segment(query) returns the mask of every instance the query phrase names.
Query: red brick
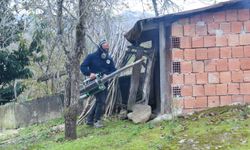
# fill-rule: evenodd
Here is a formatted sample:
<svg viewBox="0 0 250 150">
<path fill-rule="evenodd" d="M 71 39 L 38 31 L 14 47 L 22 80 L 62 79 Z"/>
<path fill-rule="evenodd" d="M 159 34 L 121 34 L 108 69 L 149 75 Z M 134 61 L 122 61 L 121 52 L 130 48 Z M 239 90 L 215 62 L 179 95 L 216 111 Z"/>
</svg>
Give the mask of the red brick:
<svg viewBox="0 0 250 150">
<path fill-rule="evenodd" d="M 218 12 L 214 13 L 214 22 L 224 22 L 226 19 L 225 20 L 226 16 L 225 18 L 226 14 L 223 10 L 222 12 Z"/>
<path fill-rule="evenodd" d="M 204 40 L 202 36 L 201 37 L 195 36 L 197 37 L 193 37 L 192 40 L 192 47 L 195 48 L 204 47 Z"/>
<path fill-rule="evenodd" d="M 237 21 L 238 17 L 237 10 L 227 10 L 226 13 L 226 21 Z"/>
<path fill-rule="evenodd" d="M 220 72 L 220 83 L 230 83 L 231 81 L 231 72 Z"/>
<path fill-rule="evenodd" d="M 185 97 L 184 100 L 184 108 L 194 108 L 195 106 L 195 98 L 193 97 Z"/>
<path fill-rule="evenodd" d="M 191 73 L 192 71 L 192 65 L 191 61 L 183 61 L 185 62 L 181 62 L 181 72 L 184 73 Z"/>
<path fill-rule="evenodd" d="M 232 95 L 232 103 L 236 103 L 239 104 L 237 103 L 243 104 L 244 103 L 244 99 L 243 95 Z"/>
<path fill-rule="evenodd" d="M 175 23 L 176 24 L 172 24 L 172 36 L 181 37 L 183 36 L 183 26 L 179 24 Z"/>
<path fill-rule="evenodd" d="M 184 35 L 187 36 L 194 36 L 195 34 L 195 24 L 187 24 L 185 25 L 184 26 Z"/>
<path fill-rule="evenodd" d="M 189 37 L 181 37 L 180 42 L 180 48 L 191 48 L 191 38 Z"/>
<path fill-rule="evenodd" d="M 228 91 L 227 84 L 217 84 L 216 87 L 216 95 L 227 95 Z"/>
<path fill-rule="evenodd" d="M 215 73 L 208 73 L 208 82 L 211 83 L 219 83 L 219 73 L 217 72 L 213 72 Z"/>
<path fill-rule="evenodd" d="M 204 35 L 202 36 L 207 35 L 207 25 L 203 22 L 198 22 L 196 25 L 196 35 L 200 36 Z"/>
<path fill-rule="evenodd" d="M 250 46 L 244 46 L 244 57 L 250 57 Z"/>
<path fill-rule="evenodd" d="M 208 77 L 207 73 L 196 73 L 196 83 L 199 84 L 204 84 L 208 83 Z"/>
<path fill-rule="evenodd" d="M 216 71 L 216 60 L 206 60 L 204 61 L 205 67 L 205 71 L 208 72 Z"/>
<path fill-rule="evenodd" d="M 190 18 L 190 20 L 191 25 L 192 23 L 196 24 L 197 22 L 201 21 L 201 15 L 197 15 Z"/>
<path fill-rule="evenodd" d="M 240 34 L 240 45 L 249 45 L 250 43 L 250 33 L 246 33 L 248 34 Z"/>
<path fill-rule="evenodd" d="M 232 57 L 235 58 L 239 58 L 244 56 L 243 46 L 239 46 L 237 47 L 232 47 Z"/>
<path fill-rule="evenodd" d="M 172 83 L 175 84 L 183 84 L 183 75 L 181 74 L 173 74 L 172 77 Z"/>
<path fill-rule="evenodd" d="M 184 96 L 192 96 L 193 95 L 192 86 L 183 86 L 181 89 L 181 95 Z"/>
<path fill-rule="evenodd" d="M 238 20 L 242 21 L 249 20 L 249 9 L 242 9 L 238 10 Z"/>
<path fill-rule="evenodd" d="M 202 61 L 193 61 L 193 72 L 200 72 L 198 73 L 204 72 L 204 62 Z"/>
<path fill-rule="evenodd" d="M 203 86 L 204 85 L 194 85 L 193 88 L 193 96 L 204 96 L 205 94 L 205 90 Z"/>
<path fill-rule="evenodd" d="M 232 96 L 220 96 L 220 106 L 230 105 L 232 102 Z"/>
<path fill-rule="evenodd" d="M 208 58 L 207 55 L 207 49 L 203 48 L 199 48 L 201 49 L 196 49 L 196 60 L 204 60 Z"/>
<path fill-rule="evenodd" d="M 246 21 L 245 23 L 244 21 L 244 28 L 246 32 L 250 32 L 250 21 Z"/>
<path fill-rule="evenodd" d="M 224 34 L 230 33 L 231 31 L 231 24 L 229 23 L 224 22 L 220 24 L 220 29 L 222 30 Z"/>
<path fill-rule="evenodd" d="M 195 108 L 206 108 L 208 106 L 207 97 L 196 97 L 195 102 Z"/>
<path fill-rule="evenodd" d="M 204 36 L 204 47 L 215 47 L 216 43 L 216 37 L 214 36 Z"/>
<path fill-rule="evenodd" d="M 208 107 L 216 107 L 220 106 L 220 101 L 219 96 L 209 96 L 208 99 Z"/>
<path fill-rule="evenodd" d="M 240 44 L 239 41 L 239 35 L 237 34 L 229 34 L 228 37 L 228 45 L 231 46 L 238 46 Z"/>
<path fill-rule="evenodd" d="M 240 60 L 238 59 L 228 59 L 229 66 L 229 70 L 232 71 L 236 71 L 240 70 Z"/>
<path fill-rule="evenodd" d="M 184 52 L 184 59 L 187 60 L 195 60 L 195 49 L 185 49 Z"/>
<path fill-rule="evenodd" d="M 183 50 L 175 49 L 176 50 L 172 50 L 172 60 L 182 60 L 183 58 Z"/>
<path fill-rule="evenodd" d="M 250 58 L 241 58 L 240 61 L 241 65 L 241 69 L 244 70 L 250 70 Z"/>
<path fill-rule="evenodd" d="M 231 32 L 234 33 L 241 33 L 241 32 L 243 28 L 243 23 L 241 22 L 231 22 Z"/>
<path fill-rule="evenodd" d="M 244 80 L 243 78 L 244 82 L 250 82 L 250 71 L 244 71 Z"/>
<path fill-rule="evenodd" d="M 219 58 L 219 51 L 220 53 L 219 48 L 208 48 L 208 59 L 214 59 Z"/>
<path fill-rule="evenodd" d="M 209 23 L 207 24 L 208 28 L 208 31 L 209 35 L 215 35 L 216 34 L 216 30 L 220 29 L 219 28 L 219 23 L 211 22 L 213 23 Z"/>
<path fill-rule="evenodd" d="M 250 95 L 244 95 L 244 103 L 250 104 Z"/>
<path fill-rule="evenodd" d="M 240 88 L 239 83 L 231 83 L 229 84 L 228 85 L 228 94 L 239 94 L 240 90 Z"/>
<path fill-rule="evenodd" d="M 217 61 L 217 65 L 216 70 L 219 71 L 227 71 L 228 69 L 228 63 L 227 59 L 220 59 L 218 60 Z"/>
<path fill-rule="evenodd" d="M 231 47 L 221 47 L 220 50 L 220 58 L 231 58 Z"/>
<path fill-rule="evenodd" d="M 205 91 L 205 95 L 208 96 L 216 95 L 216 88 L 215 84 L 206 84 L 208 85 L 204 85 Z"/>
<path fill-rule="evenodd" d="M 232 71 L 232 82 L 243 82 L 243 76 L 244 78 L 243 73 L 242 71 Z"/>
<path fill-rule="evenodd" d="M 250 83 L 240 83 L 240 94 L 250 94 Z"/>
<path fill-rule="evenodd" d="M 184 79 L 185 84 L 193 84 L 191 85 L 196 84 L 196 81 L 195 74 L 185 74 Z"/>
<path fill-rule="evenodd" d="M 228 46 L 228 41 L 226 36 L 216 36 L 216 46 Z"/>
<path fill-rule="evenodd" d="M 203 21 L 207 23 L 213 22 L 214 21 L 213 18 L 213 14 L 211 13 L 205 13 L 201 14 L 201 16 L 202 21 Z"/>
</svg>

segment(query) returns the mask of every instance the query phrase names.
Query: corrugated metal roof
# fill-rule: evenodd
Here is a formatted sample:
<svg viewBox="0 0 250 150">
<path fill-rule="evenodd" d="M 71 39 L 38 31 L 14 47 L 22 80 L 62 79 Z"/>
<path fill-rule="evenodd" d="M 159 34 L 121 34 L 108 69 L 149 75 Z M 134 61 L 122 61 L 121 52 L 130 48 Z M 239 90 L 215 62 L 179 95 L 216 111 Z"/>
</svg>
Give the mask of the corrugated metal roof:
<svg viewBox="0 0 250 150">
<path fill-rule="evenodd" d="M 129 42 L 133 44 L 138 43 L 138 42 L 141 38 L 141 35 L 143 31 L 143 27 L 150 24 L 157 23 L 164 21 L 164 23 L 171 23 L 179 19 L 188 17 L 196 15 L 203 12 L 215 12 L 228 9 L 245 8 L 250 8 L 250 0 L 230 0 L 232 1 L 222 2 L 217 4 L 202 8 L 186 11 L 181 12 L 157 17 L 143 19 L 136 22 L 133 28 L 128 31 L 125 35 L 125 37 Z"/>
</svg>

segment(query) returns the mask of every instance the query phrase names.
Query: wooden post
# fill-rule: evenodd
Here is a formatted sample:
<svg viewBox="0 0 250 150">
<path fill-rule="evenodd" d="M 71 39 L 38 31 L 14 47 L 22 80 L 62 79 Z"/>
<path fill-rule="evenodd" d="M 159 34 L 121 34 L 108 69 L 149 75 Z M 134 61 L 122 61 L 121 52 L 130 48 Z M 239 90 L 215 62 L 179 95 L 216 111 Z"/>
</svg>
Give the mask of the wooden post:
<svg viewBox="0 0 250 150">
<path fill-rule="evenodd" d="M 159 47 L 160 71 L 160 89 L 161 107 L 161 111 L 160 109 L 161 114 L 167 113 L 171 113 L 171 107 L 172 103 L 171 96 L 171 83 L 170 78 L 171 60 L 170 49 L 166 47 L 166 43 L 167 41 L 166 36 L 166 32 L 165 27 L 163 22 L 160 22 L 159 25 Z"/>
<path fill-rule="evenodd" d="M 137 90 L 138 92 L 140 78 L 141 68 L 141 63 L 139 63 L 139 64 L 133 67 L 131 79 L 130 84 L 131 82 L 130 87 L 129 96 L 128 100 L 127 109 L 131 111 L 133 106 L 136 102 Z M 143 51 L 142 49 L 138 49 L 137 52 L 136 56 L 136 60 L 137 60 L 141 59 L 143 55 Z"/>
<path fill-rule="evenodd" d="M 155 54 L 155 49 L 148 57 L 147 66 L 146 64 L 146 69 L 145 73 L 146 72 L 143 88 L 143 96 L 142 100 L 145 102 L 143 103 L 147 105 L 149 101 L 150 92 L 152 80 L 153 73 L 152 75 L 152 70 L 154 70 Z"/>
</svg>

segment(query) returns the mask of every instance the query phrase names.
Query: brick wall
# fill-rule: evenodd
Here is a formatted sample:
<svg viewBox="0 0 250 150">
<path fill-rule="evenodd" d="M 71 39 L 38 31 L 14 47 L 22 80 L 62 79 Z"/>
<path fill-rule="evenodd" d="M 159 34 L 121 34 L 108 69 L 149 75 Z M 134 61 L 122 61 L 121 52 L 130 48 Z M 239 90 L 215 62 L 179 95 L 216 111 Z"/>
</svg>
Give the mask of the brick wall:
<svg viewBox="0 0 250 150">
<path fill-rule="evenodd" d="M 231 10 L 210 13 L 205 13 L 176 21 L 172 25 L 172 37 L 179 37 L 179 47 L 175 48 L 172 48 L 172 58 L 173 62 L 180 62 L 180 73 L 172 73 L 172 87 L 179 87 L 181 90 L 179 97 L 174 96 L 174 102 L 186 112 L 212 107 L 227 105 L 234 103 L 250 103 L 250 14 L 250 10 L 247 9 Z"/>
</svg>

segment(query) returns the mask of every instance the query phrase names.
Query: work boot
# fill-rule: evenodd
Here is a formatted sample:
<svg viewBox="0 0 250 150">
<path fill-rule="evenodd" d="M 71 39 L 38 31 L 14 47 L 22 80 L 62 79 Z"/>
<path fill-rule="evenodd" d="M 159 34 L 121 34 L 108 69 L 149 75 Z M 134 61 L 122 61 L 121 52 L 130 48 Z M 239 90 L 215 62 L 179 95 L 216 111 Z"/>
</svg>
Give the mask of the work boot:
<svg viewBox="0 0 250 150">
<path fill-rule="evenodd" d="M 103 122 L 99 120 L 95 122 L 94 125 L 95 128 L 100 128 L 104 127 L 103 123 L 101 123 Z"/>
<path fill-rule="evenodd" d="M 93 122 L 86 121 L 86 125 L 91 127 L 95 125 L 94 124 Z"/>
</svg>

